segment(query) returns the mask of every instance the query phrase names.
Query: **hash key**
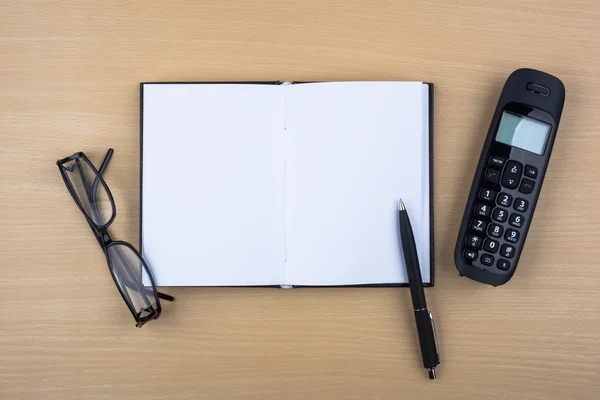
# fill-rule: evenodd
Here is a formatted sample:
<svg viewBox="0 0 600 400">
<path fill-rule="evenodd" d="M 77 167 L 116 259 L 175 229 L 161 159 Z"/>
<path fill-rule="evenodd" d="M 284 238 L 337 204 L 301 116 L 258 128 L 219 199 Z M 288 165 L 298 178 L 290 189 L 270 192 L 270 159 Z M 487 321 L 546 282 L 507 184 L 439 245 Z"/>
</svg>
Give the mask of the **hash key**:
<svg viewBox="0 0 600 400">
<path fill-rule="evenodd" d="M 501 256 L 507 258 L 511 258 L 514 256 L 515 248 L 512 246 L 504 244 L 501 248 L 500 253 Z"/>
</svg>

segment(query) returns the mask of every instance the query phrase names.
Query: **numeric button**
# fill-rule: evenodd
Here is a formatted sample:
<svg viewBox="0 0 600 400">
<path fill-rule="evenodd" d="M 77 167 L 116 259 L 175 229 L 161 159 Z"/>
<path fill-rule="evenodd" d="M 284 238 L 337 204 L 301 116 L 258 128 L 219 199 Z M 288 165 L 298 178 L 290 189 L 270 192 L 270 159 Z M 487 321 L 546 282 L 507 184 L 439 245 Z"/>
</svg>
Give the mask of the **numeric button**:
<svg viewBox="0 0 600 400">
<path fill-rule="evenodd" d="M 500 205 L 506 207 L 510 207 L 512 203 L 513 199 L 511 195 L 506 193 L 500 193 L 498 196 L 496 201 L 498 205 Z"/>
<path fill-rule="evenodd" d="M 486 226 L 487 226 L 487 222 L 482 221 L 478 219 L 472 219 L 470 227 L 474 231 L 481 233 L 485 232 Z"/>
<path fill-rule="evenodd" d="M 509 220 L 509 224 L 515 227 L 521 228 L 524 224 L 524 217 L 521 215 L 514 213 L 510 216 Z"/>
<path fill-rule="evenodd" d="M 502 237 L 502 236 L 504 229 L 502 226 L 492 223 L 489 227 L 487 231 L 488 235 L 492 237 L 498 238 Z"/>
<path fill-rule="evenodd" d="M 515 201 L 513 208 L 517 211 L 524 212 L 526 212 L 528 208 L 528 204 L 529 205 L 527 200 L 521 198 L 517 198 Z"/>
<path fill-rule="evenodd" d="M 482 241 L 481 237 L 475 235 L 469 234 L 466 239 L 466 244 L 470 247 L 475 248 L 473 249 L 478 249 L 481 247 Z"/>
<path fill-rule="evenodd" d="M 506 221 L 508 217 L 508 213 L 506 210 L 499 208 L 495 208 L 493 211 L 492 215 L 492 219 L 499 222 L 504 222 Z"/>
<path fill-rule="evenodd" d="M 518 185 L 520 180 L 523 168 L 522 164 L 513 160 L 511 160 L 506 163 L 506 166 L 503 173 L 501 185 L 511 189 L 515 189 Z"/>
<path fill-rule="evenodd" d="M 518 231 L 512 229 L 508 229 L 506 232 L 505 236 L 505 240 L 516 244 L 519 238 L 520 234 Z"/>
<path fill-rule="evenodd" d="M 512 246 L 504 244 L 501 248 L 500 251 L 500 255 L 503 257 L 507 258 L 511 258 L 513 257 L 515 252 L 515 248 Z"/>
<path fill-rule="evenodd" d="M 477 216 L 488 217 L 490 214 L 491 210 L 491 206 L 483 204 L 477 204 L 475 208 L 475 213 Z"/>
<path fill-rule="evenodd" d="M 497 241 L 489 239 L 486 239 L 483 245 L 483 249 L 488 252 L 492 253 L 496 253 L 498 251 L 498 247 L 499 245 Z"/>
<path fill-rule="evenodd" d="M 493 190 L 484 188 L 482 189 L 481 190 L 479 196 L 480 199 L 487 201 L 493 201 L 495 196 L 497 192 Z"/>
</svg>

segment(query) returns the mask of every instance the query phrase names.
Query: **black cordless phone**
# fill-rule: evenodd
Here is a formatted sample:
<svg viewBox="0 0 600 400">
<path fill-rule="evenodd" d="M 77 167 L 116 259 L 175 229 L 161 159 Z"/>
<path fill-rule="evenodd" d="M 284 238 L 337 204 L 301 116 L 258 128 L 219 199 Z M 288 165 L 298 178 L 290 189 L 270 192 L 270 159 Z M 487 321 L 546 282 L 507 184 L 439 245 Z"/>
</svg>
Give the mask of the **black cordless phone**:
<svg viewBox="0 0 600 400">
<path fill-rule="evenodd" d="M 455 262 L 460 274 L 481 282 L 497 286 L 508 282 L 516 270 L 540 192 L 559 124 L 565 97 L 564 84 L 554 76 L 532 69 L 520 69 L 513 72 L 506 81 L 490 125 L 472 184 L 455 249 Z"/>
</svg>

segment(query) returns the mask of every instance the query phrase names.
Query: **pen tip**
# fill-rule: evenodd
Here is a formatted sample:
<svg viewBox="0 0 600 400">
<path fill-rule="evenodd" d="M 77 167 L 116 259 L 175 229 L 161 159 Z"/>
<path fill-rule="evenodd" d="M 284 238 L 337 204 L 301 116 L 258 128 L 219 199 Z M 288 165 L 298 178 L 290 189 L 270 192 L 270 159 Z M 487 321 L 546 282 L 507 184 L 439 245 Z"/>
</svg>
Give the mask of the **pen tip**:
<svg viewBox="0 0 600 400">
<path fill-rule="evenodd" d="M 430 379 L 436 379 L 436 377 L 435 368 L 430 368 L 429 370 L 428 368 L 429 378 Z"/>
<path fill-rule="evenodd" d="M 399 199 L 398 202 L 398 209 L 401 210 L 405 210 L 405 207 L 403 202 L 402 199 Z"/>
</svg>

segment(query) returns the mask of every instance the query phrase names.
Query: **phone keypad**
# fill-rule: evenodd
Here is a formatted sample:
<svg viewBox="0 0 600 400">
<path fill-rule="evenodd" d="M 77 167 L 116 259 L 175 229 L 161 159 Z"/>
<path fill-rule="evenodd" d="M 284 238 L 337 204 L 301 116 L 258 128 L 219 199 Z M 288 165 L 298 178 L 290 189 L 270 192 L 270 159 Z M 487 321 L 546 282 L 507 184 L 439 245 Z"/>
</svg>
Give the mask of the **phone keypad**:
<svg viewBox="0 0 600 400">
<path fill-rule="evenodd" d="M 513 259 L 518 257 L 523 241 L 522 237 L 524 228 L 529 224 L 526 218 L 530 218 L 530 214 L 525 214 L 529 211 L 531 202 L 536 200 L 530 195 L 535 191 L 539 172 L 536 167 L 525 163 L 495 155 L 490 155 L 480 186 L 476 193 L 477 199 L 469 221 L 468 230 L 461 255 L 467 262 L 497 273 L 504 273 L 516 264 Z"/>
</svg>

